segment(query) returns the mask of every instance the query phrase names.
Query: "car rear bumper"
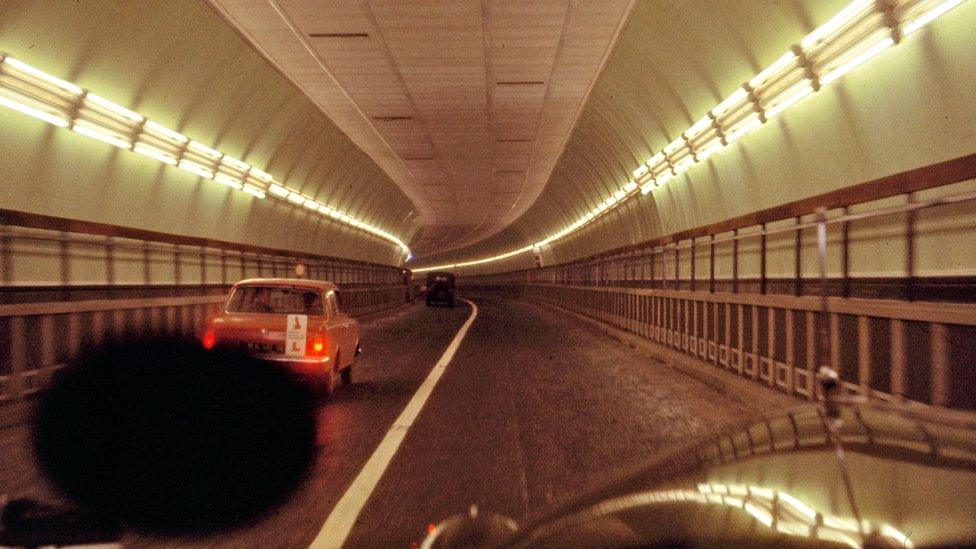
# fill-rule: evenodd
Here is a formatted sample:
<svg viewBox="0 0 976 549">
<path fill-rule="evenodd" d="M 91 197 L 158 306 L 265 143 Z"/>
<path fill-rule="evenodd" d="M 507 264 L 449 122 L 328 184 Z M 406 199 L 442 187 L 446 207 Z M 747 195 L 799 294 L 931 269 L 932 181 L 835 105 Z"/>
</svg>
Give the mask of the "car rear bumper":
<svg viewBox="0 0 976 549">
<path fill-rule="evenodd" d="M 301 365 L 323 365 L 331 362 L 331 358 L 327 356 L 321 357 L 295 357 L 276 355 L 257 355 L 256 358 L 276 362 Z"/>
</svg>

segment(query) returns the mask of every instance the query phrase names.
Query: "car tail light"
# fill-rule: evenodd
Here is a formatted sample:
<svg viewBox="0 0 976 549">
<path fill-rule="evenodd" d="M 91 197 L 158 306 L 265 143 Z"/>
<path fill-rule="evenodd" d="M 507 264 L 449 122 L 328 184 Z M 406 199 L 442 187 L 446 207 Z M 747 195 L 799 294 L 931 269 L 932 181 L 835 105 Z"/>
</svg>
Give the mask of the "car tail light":
<svg viewBox="0 0 976 549">
<path fill-rule="evenodd" d="M 307 345 L 307 354 L 311 355 L 320 356 L 325 355 L 328 350 L 327 338 L 325 334 L 321 333 L 315 333 L 309 337 Z"/>
<path fill-rule="evenodd" d="M 213 328 L 207 330 L 202 339 L 202 344 L 205 350 L 209 350 L 213 349 L 217 341 L 216 334 Z"/>
</svg>

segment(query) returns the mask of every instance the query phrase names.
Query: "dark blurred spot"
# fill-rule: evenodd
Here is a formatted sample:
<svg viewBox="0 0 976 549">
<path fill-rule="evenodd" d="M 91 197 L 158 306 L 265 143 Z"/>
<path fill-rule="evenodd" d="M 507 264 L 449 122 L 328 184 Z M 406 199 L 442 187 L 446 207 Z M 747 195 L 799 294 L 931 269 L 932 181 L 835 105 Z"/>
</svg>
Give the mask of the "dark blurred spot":
<svg viewBox="0 0 976 549">
<path fill-rule="evenodd" d="M 59 376 L 40 402 L 35 425 L 35 446 L 42 470 L 76 504 L 117 518 L 133 527 L 158 533 L 201 534 L 237 526 L 259 517 L 283 502 L 302 480 L 314 456 L 315 418 L 313 396 L 284 370 L 265 362 L 222 351 L 203 351 L 195 341 L 155 340 L 114 344 L 87 354 Z"/>
</svg>

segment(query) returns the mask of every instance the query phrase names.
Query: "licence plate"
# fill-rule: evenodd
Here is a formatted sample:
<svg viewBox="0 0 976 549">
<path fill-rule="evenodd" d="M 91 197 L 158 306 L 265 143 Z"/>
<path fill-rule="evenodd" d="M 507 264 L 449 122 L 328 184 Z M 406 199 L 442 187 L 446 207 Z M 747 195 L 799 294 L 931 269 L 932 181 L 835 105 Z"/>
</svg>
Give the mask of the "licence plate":
<svg viewBox="0 0 976 549">
<path fill-rule="evenodd" d="M 283 348 L 281 344 L 267 343 L 260 343 L 250 342 L 244 344 L 244 348 L 245 352 L 252 353 L 283 353 Z"/>
</svg>

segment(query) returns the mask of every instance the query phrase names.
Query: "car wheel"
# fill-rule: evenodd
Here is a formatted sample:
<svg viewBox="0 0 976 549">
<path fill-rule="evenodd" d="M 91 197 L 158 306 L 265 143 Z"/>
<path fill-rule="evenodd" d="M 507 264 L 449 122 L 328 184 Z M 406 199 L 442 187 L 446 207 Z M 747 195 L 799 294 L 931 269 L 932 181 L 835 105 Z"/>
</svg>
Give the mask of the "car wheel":
<svg viewBox="0 0 976 549">
<path fill-rule="evenodd" d="M 344 385 L 348 385 L 352 383 L 353 378 L 352 373 L 353 366 L 351 365 L 345 369 L 341 371 L 341 380 Z"/>
</svg>

